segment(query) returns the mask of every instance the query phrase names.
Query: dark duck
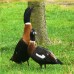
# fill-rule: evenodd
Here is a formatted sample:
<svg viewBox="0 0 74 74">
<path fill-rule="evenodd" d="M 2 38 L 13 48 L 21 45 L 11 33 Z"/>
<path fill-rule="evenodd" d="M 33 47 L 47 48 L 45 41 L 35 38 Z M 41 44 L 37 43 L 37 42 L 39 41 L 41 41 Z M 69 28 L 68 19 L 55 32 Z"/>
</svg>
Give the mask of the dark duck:
<svg viewBox="0 0 74 74">
<path fill-rule="evenodd" d="M 29 61 L 28 63 L 29 58 L 28 51 L 27 53 L 29 42 L 31 41 L 29 40 L 33 38 L 30 36 L 30 33 L 32 33 L 31 30 L 32 30 L 32 26 L 30 22 L 30 19 L 31 13 L 33 9 L 32 7 L 29 7 L 25 10 L 24 15 L 24 25 L 25 23 L 24 28 L 24 33 L 22 37 L 17 44 L 15 48 L 14 54 L 13 55 L 10 60 L 11 60 L 19 64 L 21 64 L 23 62 L 27 61 L 27 62 L 29 66 Z"/>
<path fill-rule="evenodd" d="M 40 46 L 36 46 L 35 39 L 35 38 L 32 40 L 34 41 L 30 41 L 28 49 L 28 52 L 31 58 L 40 65 L 40 67 L 41 69 L 43 64 L 44 65 L 46 69 L 46 64 L 64 64 L 57 58 L 56 58 L 54 54 L 50 51 L 47 51 L 49 50 L 45 48 Z M 36 34 L 34 34 L 33 37 L 35 37 L 34 35 Z"/>
</svg>

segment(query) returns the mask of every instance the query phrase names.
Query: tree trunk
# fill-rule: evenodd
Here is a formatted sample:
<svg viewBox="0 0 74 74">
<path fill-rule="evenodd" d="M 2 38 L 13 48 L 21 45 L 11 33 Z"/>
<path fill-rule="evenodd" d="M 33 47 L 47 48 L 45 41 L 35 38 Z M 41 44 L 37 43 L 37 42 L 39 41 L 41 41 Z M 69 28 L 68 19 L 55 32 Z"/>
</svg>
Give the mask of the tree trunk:
<svg viewBox="0 0 74 74">
<path fill-rule="evenodd" d="M 35 2 L 28 2 L 28 6 L 32 7 L 33 6 L 34 7 L 33 12 L 31 16 L 31 20 L 33 27 L 37 32 L 36 38 L 36 42 L 40 45 L 44 45 L 47 44 L 45 45 L 49 44 L 49 41 L 46 27 L 45 13 L 45 3 L 43 2 L 33 1 Z"/>
</svg>

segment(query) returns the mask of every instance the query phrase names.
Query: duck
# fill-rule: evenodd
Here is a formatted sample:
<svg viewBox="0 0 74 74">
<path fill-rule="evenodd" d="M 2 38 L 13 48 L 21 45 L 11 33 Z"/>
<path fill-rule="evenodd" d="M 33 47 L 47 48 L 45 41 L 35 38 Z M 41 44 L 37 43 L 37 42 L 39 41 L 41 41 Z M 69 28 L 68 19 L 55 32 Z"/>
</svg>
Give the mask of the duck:
<svg viewBox="0 0 74 74">
<path fill-rule="evenodd" d="M 44 65 L 45 68 L 46 68 L 46 64 L 61 64 L 62 65 L 63 63 L 55 56 L 52 51 L 50 51 L 49 49 L 46 48 L 41 46 L 37 46 L 36 41 L 35 41 L 35 38 L 32 41 L 30 40 L 30 42 L 28 47 L 28 52 L 30 57 L 32 58 L 35 62 L 39 64 L 41 69 L 42 69 L 42 65 Z M 34 35 L 33 37 L 35 37 Z M 35 35 L 35 34 L 34 34 Z"/>
<path fill-rule="evenodd" d="M 13 54 L 11 58 L 10 59 L 10 60 L 16 62 L 14 63 L 20 64 L 27 61 L 28 66 L 29 66 L 29 62 L 28 61 L 30 56 L 28 54 L 27 49 L 28 51 L 28 46 L 31 38 L 32 40 L 32 37 L 30 37 L 30 34 L 32 29 L 32 25 L 30 21 L 30 17 L 33 9 L 32 7 L 27 7 L 24 13 L 24 32 L 22 37 L 18 42 L 16 46 Z"/>
</svg>

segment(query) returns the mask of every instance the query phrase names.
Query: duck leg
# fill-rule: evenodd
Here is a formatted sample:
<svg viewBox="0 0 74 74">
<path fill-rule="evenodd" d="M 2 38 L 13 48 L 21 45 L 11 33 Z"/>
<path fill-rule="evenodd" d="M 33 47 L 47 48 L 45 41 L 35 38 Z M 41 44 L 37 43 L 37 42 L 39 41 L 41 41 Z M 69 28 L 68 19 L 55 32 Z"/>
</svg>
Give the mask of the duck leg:
<svg viewBox="0 0 74 74">
<path fill-rule="evenodd" d="M 44 64 L 45 70 L 46 68 L 46 64 Z"/>
<path fill-rule="evenodd" d="M 27 59 L 27 63 L 29 67 L 29 61 Z"/>
<path fill-rule="evenodd" d="M 42 69 L 42 64 L 40 64 L 40 68 Z"/>
</svg>

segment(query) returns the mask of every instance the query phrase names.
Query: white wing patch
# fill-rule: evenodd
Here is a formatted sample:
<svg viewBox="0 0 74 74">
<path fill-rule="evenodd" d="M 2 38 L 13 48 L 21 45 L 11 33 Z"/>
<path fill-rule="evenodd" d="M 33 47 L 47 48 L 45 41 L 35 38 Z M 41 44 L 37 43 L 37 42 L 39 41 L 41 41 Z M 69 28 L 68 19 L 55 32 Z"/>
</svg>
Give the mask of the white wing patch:
<svg viewBox="0 0 74 74">
<path fill-rule="evenodd" d="M 36 56 L 42 59 L 46 58 L 45 57 L 45 55 L 41 54 L 43 55 L 41 55 L 37 53 L 36 52 Z"/>
</svg>

